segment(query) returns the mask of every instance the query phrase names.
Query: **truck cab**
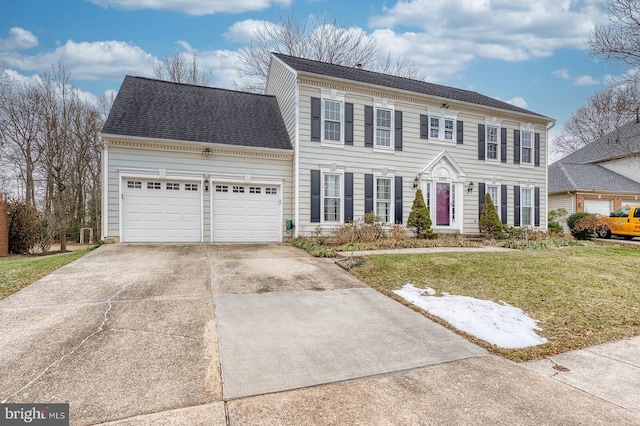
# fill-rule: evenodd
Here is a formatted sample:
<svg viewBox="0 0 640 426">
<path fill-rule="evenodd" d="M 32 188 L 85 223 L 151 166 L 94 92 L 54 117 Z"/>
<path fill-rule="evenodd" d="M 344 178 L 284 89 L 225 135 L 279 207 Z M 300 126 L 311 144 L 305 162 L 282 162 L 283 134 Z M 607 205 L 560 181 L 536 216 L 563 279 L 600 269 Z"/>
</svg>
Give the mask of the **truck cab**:
<svg viewBox="0 0 640 426">
<path fill-rule="evenodd" d="M 610 229 L 606 236 L 607 237 L 614 235 L 621 236 L 630 239 L 634 237 L 640 237 L 640 205 L 635 206 L 624 206 L 621 208 L 610 214 Z"/>
</svg>

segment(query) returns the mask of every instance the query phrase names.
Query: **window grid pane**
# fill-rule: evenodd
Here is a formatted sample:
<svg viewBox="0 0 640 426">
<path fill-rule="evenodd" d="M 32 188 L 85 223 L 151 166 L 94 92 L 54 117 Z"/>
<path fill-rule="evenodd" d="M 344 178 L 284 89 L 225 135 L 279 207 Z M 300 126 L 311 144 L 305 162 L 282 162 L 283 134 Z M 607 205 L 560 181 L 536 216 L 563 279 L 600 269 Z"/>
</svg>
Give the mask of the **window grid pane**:
<svg viewBox="0 0 640 426">
<path fill-rule="evenodd" d="M 391 140 L 390 136 L 391 134 L 390 130 L 378 129 L 377 128 L 376 135 L 376 145 L 382 147 L 390 147 L 391 145 Z"/>
</svg>

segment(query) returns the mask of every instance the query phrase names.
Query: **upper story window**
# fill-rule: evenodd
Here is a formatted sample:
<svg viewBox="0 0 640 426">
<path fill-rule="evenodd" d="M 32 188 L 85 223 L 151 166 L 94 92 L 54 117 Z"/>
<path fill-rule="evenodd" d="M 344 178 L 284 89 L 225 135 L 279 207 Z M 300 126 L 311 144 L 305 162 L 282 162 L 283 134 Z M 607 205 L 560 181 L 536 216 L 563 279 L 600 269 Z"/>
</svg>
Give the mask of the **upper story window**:
<svg viewBox="0 0 640 426">
<path fill-rule="evenodd" d="M 342 110 L 343 106 L 342 102 L 325 99 L 324 102 L 324 140 L 334 142 L 342 142 Z"/>
<path fill-rule="evenodd" d="M 438 142 L 453 143 L 457 143 L 457 113 L 443 109 L 438 110 L 428 110 L 428 116 L 421 116 L 421 138 L 427 138 L 431 141 Z"/>
<path fill-rule="evenodd" d="M 486 156 L 487 160 L 499 161 L 500 159 L 499 155 L 500 135 L 500 129 L 498 126 L 490 125 L 486 125 L 486 139 L 485 137 L 486 145 Z"/>
<path fill-rule="evenodd" d="M 392 149 L 392 124 L 393 110 L 377 108 L 376 111 L 376 131 L 375 146 L 380 148 Z"/>
<path fill-rule="evenodd" d="M 533 163 L 533 132 L 527 131 L 521 131 L 521 155 L 520 160 L 521 164 L 525 164 L 532 165 Z"/>
</svg>

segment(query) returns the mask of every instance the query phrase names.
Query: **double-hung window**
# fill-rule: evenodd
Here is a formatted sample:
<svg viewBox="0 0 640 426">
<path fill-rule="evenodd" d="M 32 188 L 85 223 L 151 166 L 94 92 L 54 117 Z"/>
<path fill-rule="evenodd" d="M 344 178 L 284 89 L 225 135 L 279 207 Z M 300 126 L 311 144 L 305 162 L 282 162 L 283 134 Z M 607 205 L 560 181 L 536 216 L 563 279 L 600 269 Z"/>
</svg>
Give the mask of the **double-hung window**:
<svg viewBox="0 0 640 426">
<path fill-rule="evenodd" d="M 496 161 L 500 160 L 499 153 L 499 146 L 500 142 L 499 140 L 500 128 L 496 126 L 488 125 L 486 127 L 486 159 Z"/>
<path fill-rule="evenodd" d="M 523 131 L 521 134 L 521 164 L 526 164 L 531 165 L 533 160 L 532 152 L 533 144 L 533 132 Z"/>
<path fill-rule="evenodd" d="M 341 223 L 342 221 L 342 174 L 324 173 L 323 178 L 323 222 Z"/>
<path fill-rule="evenodd" d="M 500 216 L 500 187 L 496 185 L 487 185 L 487 193 L 489 194 L 497 212 L 498 216 Z"/>
<path fill-rule="evenodd" d="M 533 227 L 533 188 L 521 188 L 521 226 L 528 226 Z"/>
<path fill-rule="evenodd" d="M 379 148 L 392 149 L 392 124 L 393 110 L 378 108 L 376 110 L 375 132 L 376 136 L 375 141 L 375 146 Z"/>
<path fill-rule="evenodd" d="M 385 223 L 392 223 L 392 178 L 376 178 L 376 189 L 375 193 L 376 199 L 376 215 Z"/>
</svg>

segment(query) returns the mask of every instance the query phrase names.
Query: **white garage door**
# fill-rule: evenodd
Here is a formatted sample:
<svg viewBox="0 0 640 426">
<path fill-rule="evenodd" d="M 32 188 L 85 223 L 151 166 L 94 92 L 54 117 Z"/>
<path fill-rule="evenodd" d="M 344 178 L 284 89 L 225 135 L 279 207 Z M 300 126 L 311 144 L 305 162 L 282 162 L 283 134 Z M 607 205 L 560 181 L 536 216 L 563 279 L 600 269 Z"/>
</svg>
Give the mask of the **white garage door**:
<svg viewBox="0 0 640 426">
<path fill-rule="evenodd" d="M 585 200 L 584 211 L 590 213 L 596 213 L 600 214 L 604 216 L 608 216 L 611 212 L 611 202 L 608 200 Z"/>
<path fill-rule="evenodd" d="M 212 188 L 213 202 L 213 242 L 275 242 L 280 241 L 280 210 L 281 190 L 280 186 L 256 185 L 228 184 L 213 184 Z"/>
<path fill-rule="evenodd" d="M 124 179 L 123 184 L 123 242 L 201 242 L 201 190 L 199 182 L 189 182 L 153 180 Z"/>
</svg>

